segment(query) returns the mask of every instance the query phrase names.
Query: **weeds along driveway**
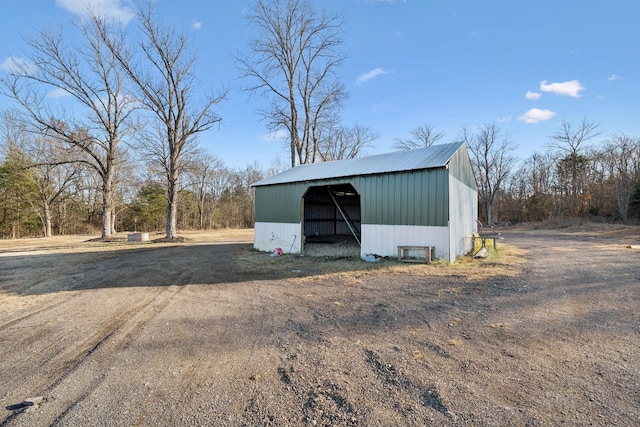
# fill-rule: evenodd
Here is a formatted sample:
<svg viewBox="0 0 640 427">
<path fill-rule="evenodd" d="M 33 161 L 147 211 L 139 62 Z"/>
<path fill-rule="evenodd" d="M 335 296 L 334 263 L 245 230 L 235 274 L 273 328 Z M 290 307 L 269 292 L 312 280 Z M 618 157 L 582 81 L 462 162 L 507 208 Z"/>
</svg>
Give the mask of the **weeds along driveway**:
<svg viewBox="0 0 640 427">
<path fill-rule="evenodd" d="M 507 245 L 496 260 L 461 260 L 458 266 L 397 264 L 393 259 L 376 266 L 358 261 L 287 257 L 275 258 L 251 250 L 243 243 L 156 246 L 78 252 L 20 249 L 30 255 L 0 256 L 0 402 L 4 411 L 0 425 L 365 425 L 636 425 L 640 423 L 639 308 L 640 252 L 626 248 L 633 236 L 523 231 L 503 233 Z M 43 397 L 33 407 L 21 402 L 31 397 Z"/>
</svg>

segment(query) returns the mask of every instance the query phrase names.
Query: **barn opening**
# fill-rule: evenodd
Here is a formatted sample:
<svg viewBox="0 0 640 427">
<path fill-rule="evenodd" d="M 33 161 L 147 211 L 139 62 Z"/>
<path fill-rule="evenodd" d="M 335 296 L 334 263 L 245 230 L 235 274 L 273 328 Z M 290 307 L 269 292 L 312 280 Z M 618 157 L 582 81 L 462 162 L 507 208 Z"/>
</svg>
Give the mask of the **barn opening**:
<svg viewBox="0 0 640 427">
<path fill-rule="evenodd" d="M 361 215 L 360 196 L 351 184 L 341 184 L 325 186 L 313 186 L 308 188 L 303 198 L 303 227 L 305 239 L 305 252 L 309 254 L 320 249 L 339 251 L 341 253 L 326 253 L 326 255 L 343 256 L 356 256 L 360 255 L 361 229 Z"/>
</svg>

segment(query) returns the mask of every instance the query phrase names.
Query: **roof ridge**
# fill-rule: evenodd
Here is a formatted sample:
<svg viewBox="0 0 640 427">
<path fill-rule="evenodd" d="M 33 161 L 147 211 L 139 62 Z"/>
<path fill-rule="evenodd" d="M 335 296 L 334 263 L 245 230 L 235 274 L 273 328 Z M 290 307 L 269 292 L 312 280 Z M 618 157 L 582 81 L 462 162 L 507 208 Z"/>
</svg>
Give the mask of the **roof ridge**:
<svg viewBox="0 0 640 427">
<path fill-rule="evenodd" d="M 259 186 L 325 179 L 332 179 L 360 175 L 366 175 L 443 167 L 447 164 L 453 154 L 465 144 L 464 140 L 450 143 L 434 145 L 411 150 L 382 153 L 369 156 L 300 165 L 252 184 L 252 186 Z"/>
</svg>

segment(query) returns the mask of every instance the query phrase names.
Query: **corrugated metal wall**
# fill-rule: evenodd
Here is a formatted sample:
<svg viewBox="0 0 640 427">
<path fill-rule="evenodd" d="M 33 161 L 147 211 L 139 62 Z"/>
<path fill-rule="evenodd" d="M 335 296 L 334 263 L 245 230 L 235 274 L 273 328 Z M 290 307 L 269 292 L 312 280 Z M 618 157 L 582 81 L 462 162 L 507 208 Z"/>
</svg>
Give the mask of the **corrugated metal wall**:
<svg viewBox="0 0 640 427">
<path fill-rule="evenodd" d="M 448 174 L 445 168 L 422 171 L 405 172 L 367 177 L 360 177 L 353 185 L 361 196 L 362 223 L 371 224 L 406 225 L 441 226 L 447 226 L 449 217 L 448 206 Z"/>
<path fill-rule="evenodd" d="M 443 227 L 413 226 L 391 225 L 375 225 L 363 224 L 362 229 L 362 235 L 361 256 L 363 257 L 367 254 L 374 254 L 393 257 L 397 256 L 398 246 L 434 246 L 436 251 L 436 257 L 439 258 L 449 259 L 449 227 Z"/>
<path fill-rule="evenodd" d="M 255 222 L 261 222 L 290 223 L 299 223 L 301 220 L 301 199 L 308 186 L 307 184 L 293 183 L 295 184 L 287 184 L 259 187 L 255 187 Z"/>
<path fill-rule="evenodd" d="M 321 186 L 351 183 L 360 196 L 362 224 L 412 225 L 433 226 L 448 226 L 449 214 L 449 193 L 448 171 L 444 168 L 419 171 L 402 172 L 331 180 L 321 180 L 305 183 L 298 183 L 263 186 L 256 187 L 256 222 L 300 223 L 301 219 L 301 199 L 310 186 Z"/>
<path fill-rule="evenodd" d="M 322 236 L 326 235 L 337 234 L 336 230 L 336 214 L 334 206 L 324 205 L 315 205 L 305 204 L 304 209 L 304 219 L 305 217 L 304 226 L 305 236 L 309 236 L 318 235 Z"/>
<path fill-rule="evenodd" d="M 450 182 L 451 203 L 450 236 L 450 261 L 453 262 L 457 256 L 465 254 L 471 249 L 471 234 L 477 231 L 477 225 L 476 221 L 478 212 L 478 204 L 477 191 L 451 175 Z"/>
</svg>

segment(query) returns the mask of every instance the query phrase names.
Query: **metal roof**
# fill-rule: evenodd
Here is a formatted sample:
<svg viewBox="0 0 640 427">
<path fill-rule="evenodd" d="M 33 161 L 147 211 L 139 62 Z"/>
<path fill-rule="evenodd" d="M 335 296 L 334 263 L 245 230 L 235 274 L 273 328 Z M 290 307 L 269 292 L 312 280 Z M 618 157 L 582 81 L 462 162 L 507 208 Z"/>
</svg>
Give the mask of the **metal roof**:
<svg viewBox="0 0 640 427">
<path fill-rule="evenodd" d="M 430 147 L 406 151 L 396 152 L 365 157 L 303 165 L 301 165 L 255 183 L 251 186 L 264 186 L 278 184 L 355 176 L 376 174 L 443 167 L 447 165 L 452 156 L 463 146 L 464 142 L 456 142 L 447 144 L 434 145 Z"/>
</svg>

